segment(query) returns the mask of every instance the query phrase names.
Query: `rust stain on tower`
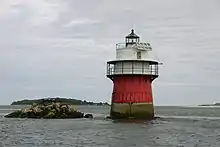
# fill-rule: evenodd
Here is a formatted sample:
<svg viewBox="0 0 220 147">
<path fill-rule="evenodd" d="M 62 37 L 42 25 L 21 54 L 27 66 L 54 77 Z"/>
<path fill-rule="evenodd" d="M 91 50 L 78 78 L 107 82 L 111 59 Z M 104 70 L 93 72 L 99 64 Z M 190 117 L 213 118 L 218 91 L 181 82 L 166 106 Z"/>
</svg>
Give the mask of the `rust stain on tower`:
<svg viewBox="0 0 220 147">
<path fill-rule="evenodd" d="M 133 28 L 130 34 L 125 37 L 125 43 L 120 43 L 116 44 L 116 60 L 108 61 L 107 64 L 107 77 L 113 81 L 114 87 L 113 85 L 112 99 L 111 110 L 110 114 L 111 118 L 116 119 L 130 118 L 139 119 L 154 119 L 154 109 L 152 91 L 152 87 L 151 85 L 154 79 L 158 78 L 158 68 L 159 62 L 152 57 L 152 49 L 149 43 L 140 43 L 140 37 L 135 34 Z"/>
</svg>

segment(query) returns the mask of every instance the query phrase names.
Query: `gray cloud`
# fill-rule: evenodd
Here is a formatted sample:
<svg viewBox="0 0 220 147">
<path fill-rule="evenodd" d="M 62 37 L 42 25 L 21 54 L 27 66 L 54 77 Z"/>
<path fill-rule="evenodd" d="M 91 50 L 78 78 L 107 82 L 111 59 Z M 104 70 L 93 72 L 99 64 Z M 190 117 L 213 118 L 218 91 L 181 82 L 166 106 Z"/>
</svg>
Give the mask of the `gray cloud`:
<svg viewBox="0 0 220 147">
<path fill-rule="evenodd" d="M 124 36 L 128 34 L 131 28 L 135 28 L 136 32 L 141 36 L 142 41 L 148 41 L 152 44 L 155 55 L 164 63 L 160 70 L 160 77 L 153 82 L 154 100 L 156 105 L 194 105 L 200 103 L 210 103 L 220 101 L 218 97 L 220 94 L 219 76 L 220 70 L 218 66 L 220 63 L 219 55 L 220 23 L 219 12 L 220 3 L 215 0 L 208 1 L 188 0 L 182 1 L 178 0 L 158 1 L 140 0 L 136 1 L 124 0 L 119 1 L 113 0 L 109 1 L 105 0 L 88 1 L 64 0 L 66 1 L 56 0 L 43 0 L 33 1 L 17 0 L 1 2 L 0 9 L 0 88 L 0 96 L 1 104 L 8 104 L 12 101 L 26 97 L 61 96 L 73 97 L 95 101 L 110 101 L 112 86 L 112 82 L 105 77 L 106 61 L 111 60 L 115 58 L 115 44 L 124 41 Z"/>
</svg>

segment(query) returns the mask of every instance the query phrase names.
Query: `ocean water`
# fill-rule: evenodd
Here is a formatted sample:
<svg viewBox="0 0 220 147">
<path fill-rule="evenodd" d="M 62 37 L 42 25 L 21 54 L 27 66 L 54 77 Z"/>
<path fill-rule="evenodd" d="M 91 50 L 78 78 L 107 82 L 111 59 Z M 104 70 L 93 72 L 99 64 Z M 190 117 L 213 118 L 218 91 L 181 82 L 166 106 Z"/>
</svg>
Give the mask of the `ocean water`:
<svg viewBox="0 0 220 147">
<path fill-rule="evenodd" d="M 103 119 L 108 115 L 110 107 L 106 106 L 80 106 L 77 108 L 86 113 L 93 113 L 95 117 L 94 119 L 71 119 L 55 120 L 33 119 L 11 119 L 2 117 L 6 114 L 20 107 L 4 106 L 0 106 L 0 147 L 220 147 L 220 107 L 175 107 L 161 106 L 155 107 L 156 112 L 156 116 L 160 116 L 162 118 L 156 120 L 143 122 L 119 122 Z"/>
</svg>

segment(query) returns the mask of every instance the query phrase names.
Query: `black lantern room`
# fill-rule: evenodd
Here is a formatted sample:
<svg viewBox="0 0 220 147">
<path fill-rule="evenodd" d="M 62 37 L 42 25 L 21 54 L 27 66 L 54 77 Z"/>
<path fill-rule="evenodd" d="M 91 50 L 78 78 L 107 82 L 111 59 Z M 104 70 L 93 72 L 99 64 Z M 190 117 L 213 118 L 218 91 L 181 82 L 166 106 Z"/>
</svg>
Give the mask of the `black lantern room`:
<svg viewBox="0 0 220 147">
<path fill-rule="evenodd" d="M 140 39 L 140 37 L 134 33 L 134 30 L 132 29 L 130 34 L 124 38 L 126 38 L 126 46 L 138 43 Z"/>
</svg>

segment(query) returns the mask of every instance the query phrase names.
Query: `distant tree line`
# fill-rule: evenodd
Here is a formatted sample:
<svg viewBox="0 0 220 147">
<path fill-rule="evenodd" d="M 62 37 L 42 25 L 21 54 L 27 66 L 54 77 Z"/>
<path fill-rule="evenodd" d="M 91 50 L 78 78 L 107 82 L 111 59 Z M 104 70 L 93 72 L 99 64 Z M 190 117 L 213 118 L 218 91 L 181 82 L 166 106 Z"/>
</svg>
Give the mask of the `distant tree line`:
<svg viewBox="0 0 220 147">
<path fill-rule="evenodd" d="M 35 103 L 46 103 L 59 102 L 64 104 L 73 105 L 110 105 L 107 102 L 103 103 L 102 102 L 98 103 L 92 102 L 88 102 L 85 100 L 80 100 L 69 98 L 43 98 L 39 99 L 31 100 L 26 99 L 18 101 L 11 102 L 13 103 L 10 105 L 31 105 Z"/>
</svg>

